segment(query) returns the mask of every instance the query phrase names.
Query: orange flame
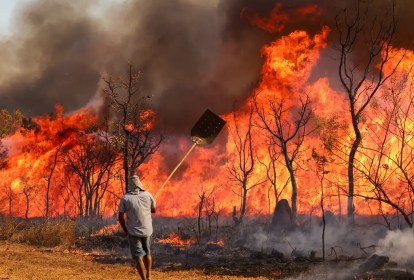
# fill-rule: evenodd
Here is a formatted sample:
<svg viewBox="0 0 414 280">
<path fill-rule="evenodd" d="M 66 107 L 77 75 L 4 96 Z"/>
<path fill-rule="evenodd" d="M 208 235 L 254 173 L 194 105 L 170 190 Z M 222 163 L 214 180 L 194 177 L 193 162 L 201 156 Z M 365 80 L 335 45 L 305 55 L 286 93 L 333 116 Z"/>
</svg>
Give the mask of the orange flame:
<svg viewBox="0 0 414 280">
<path fill-rule="evenodd" d="M 155 242 L 162 244 L 168 244 L 174 247 L 179 247 L 191 245 L 196 243 L 196 241 L 192 239 L 185 240 L 181 239 L 179 235 L 177 233 L 173 232 L 168 236 L 170 237 L 163 239 L 156 240 L 158 241 Z"/>
<path fill-rule="evenodd" d="M 71 138 L 79 132 L 87 129 L 96 122 L 96 118 L 92 112 L 87 109 L 65 115 L 62 107 L 57 106 L 54 115 L 34 118 L 34 122 L 38 124 L 38 128 L 16 133 L 3 140 L 9 151 L 9 168 L 0 171 L 0 177 L 4 179 L 0 183 L 0 212 L 7 214 L 10 207 L 14 216 L 24 216 L 28 200 L 30 205 L 30 217 L 42 216 L 44 212 L 44 205 L 46 181 L 56 149 L 63 143 L 66 149 L 74 148 Z M 328 27 L 323 27 L 319 33 L 312 36 L 305 31 L 297 30 L 264 46 L 261 52 L 265 61 L 261 71 L 262 79 L 252 94 L 256 96 L 259 103 L 268 109 L 268 101 L 277 96 L 286 98 L 287 115 L 291 114 L 289 110 L 297 106 L 295 95 L 305 92 L 310 96 L 314 116 L 319 120 L 337 115 L 341 122 L 349 123 L 346 95 L 330 85 L 328 77 L 323 74 L 317 79 L 309 80 L 320 58 L 321 50 L 327 47 L 327 38 L 330 31 Z M 225 133 L 224 146 L 217 143 L 207 148 L 199 147 L 189 157 L 184 165 L 157 197 L 157 212 L 164 216 L 194 216 L 198 213 L 199 195 L 201 189 L 215 197 L 215 210 L 225 214 L 230 214 L 234 206 L 240 206 L 240 187 L 229 180 L 228 171 L 237 157 L 236 148 L 231 136 L 235 128 L 232 114 L 220 116 L 228 122 Z M 298 172 L 298 205 L 299 213 L 316 214 L 321 195 L 310 152 L 312 148 L 318 149 L 321 145 L 319 135 L 315 133 L 305 139 L 303 154 L 299 161 L 301 168 Z M 167 139 L 160 150 L 139 168 L 142 182 L 150 192 L 154 193 L 169 174 L 172 163 L 165 156 L 166 150 L 170 154 L 183 155 L 191 144 L 187 137 Z M 55 170 L 51 192 L 51 215 L 62 215 L 77 216 L 76 203 L 72 196 L 78 182 L 66 178 L 68 175 L 62 162 L 58 162 Z M 253 24 L 273 33 L 282 31 L 288 23 L 311 15 L 316 18 L 322 14 L 321 10 L 312 5 L 287 13 L 283 11 L 279 3 L 272 11 L 269 19 L 265 19 L 246 10 L 241 14 Z M 345 165 L 339 165 L 329 166 L 329 183 L 325 192 L 326 209 L 339 213 L 340 203 L 344 209 L 347 181 Z M 264 183 L 250 191 L 247 200 L 247 215 L 269 214 L 273 212 L 276 199 L 271 193 L 268 183 Z M 100 209 L 105 216 L 116 214 L 118 201 L 123 189 L 118 178 L 111 178 L 108 188 Z M 406 78 L 400 80 L 402 92 L 410 91 L 414 53 L 408 50 L 395 75 Z M 253 144 L 255 153 L 262 162 L 269 162 L 266 146 L 267 136 L 255 126 Z M 355 199 L 355 208 L 358 214 L 367 214 L 378 213 L 378 208 L 361 199 Z M 393 198 L 401 195 L 402 186 L 397 176 L 388 182 L 389 193 Z M 158 243 L 184 245 L 192 244 L 195 240 L 181 240 L 177 234 L 172 233 L 169 238 L 159 240 Z M 384 120 L 375 108 L 369 108 L 365 117 L 373 124 L 382 124 Z M 236 114 L 242 129 L 247 125 L 249 100 Z M 253 181 L 258 182 L 265 180 L 265 167 L 257 163 L 253 173 Z M 278 182 L 286 182 L 289 176 L 281 159 L 277 163 Z M 398 138 L 391 137 L 387 140 L 390 155 L 398 154 Z M 155 121 L 155 111 L 146 111 L 141 117 L 147 125 L 153 125 Z M 369 193 L 370 189 L 364 177 L 357 177 L 357 184 L 361 193 Z M 352 136 L 350 128 L 346 126 L 340 140 L 345 143 L 349 143 Z M 381 162 L 381 172 L 385 173 L 395 169 L 393 162 Z M 290 198 L 292 191 L 288 187 L 279 198 Z M 370 159 L 365 155 L 359 154 L 358 160 L 362 163 Z M 403 196 L 400 201 L 408 205 L 410 197 Z M 363 130 L 366 135 L 371 128 L 365 124 Z M 410 119 L 406 126 L 413 128 L 414 122 Z M 390 211 L 389 207 L 384 206 L 383 211 Z M 392 65 L 384 71 L 392 71 Z M 365 140 L 368 147 L 373 144 Z M 375 132 L 380 133 L 378 126 Z M 391 52 L 399 52 L 393 48 Z"/>
<path fill-rule="evenodd" d="M 217 242 L 211 241 L 207 244 L 212 244 L 217 245 L 221 247 L 224 247 L 225 244 L 223 240 L 218 240 Z"/>
</svg>

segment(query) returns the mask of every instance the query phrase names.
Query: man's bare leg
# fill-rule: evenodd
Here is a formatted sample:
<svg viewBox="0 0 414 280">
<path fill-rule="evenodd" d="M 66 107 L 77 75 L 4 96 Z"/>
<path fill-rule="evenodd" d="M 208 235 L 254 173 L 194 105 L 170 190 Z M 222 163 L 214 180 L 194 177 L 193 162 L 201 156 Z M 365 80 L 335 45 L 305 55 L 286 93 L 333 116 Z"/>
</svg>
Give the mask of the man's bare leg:
<svg viewBox="0 0 414 280">
<path fill-rule="evenodd" d="M 137 269 L 139 274 L 141 278 L 141 280 L 146 280 L 146 278 L 144 272 L 144 268 L 145 270 L 143 259 L 142 257 L 138 257 L 137 262 Z"/>
<path fill-rule="evenodd" d="M 144 258 L 145 267 L 147 272 L 146 274 L 147 280 L 151 279 L 152 260 L 152 259 L 151 255 L 145 255 Z"/>
</svg>

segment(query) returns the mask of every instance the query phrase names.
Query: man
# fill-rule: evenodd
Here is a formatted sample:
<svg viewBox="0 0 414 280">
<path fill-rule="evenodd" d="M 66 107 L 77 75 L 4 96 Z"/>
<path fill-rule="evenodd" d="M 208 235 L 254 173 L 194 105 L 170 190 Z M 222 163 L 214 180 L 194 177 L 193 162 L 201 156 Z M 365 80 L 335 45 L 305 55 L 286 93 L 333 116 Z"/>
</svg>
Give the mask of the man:
<svg viewBox="0 0 414 280">
<path fill-rule="evenodd" d="M 128 185 L 128 192 L 120 199 L 118 220 L 124 232 L 124 236 L 128 236 L 131 253 L 133 259 L 136 263 L 139 274 L 142 280 L 150 280 L 151 276 L 152 260 L 150 248 L 151 236 L 153 232 L 151 213 L 155 213 L 156 202 L 150 193 L 146 192 L 138 176 L 134 175 L 129 178 Z M 126 213 L 126 223 L 124 216 Z M 146 270 L 146 274 L 144 273 L 144 269 Z"/>
</svg>

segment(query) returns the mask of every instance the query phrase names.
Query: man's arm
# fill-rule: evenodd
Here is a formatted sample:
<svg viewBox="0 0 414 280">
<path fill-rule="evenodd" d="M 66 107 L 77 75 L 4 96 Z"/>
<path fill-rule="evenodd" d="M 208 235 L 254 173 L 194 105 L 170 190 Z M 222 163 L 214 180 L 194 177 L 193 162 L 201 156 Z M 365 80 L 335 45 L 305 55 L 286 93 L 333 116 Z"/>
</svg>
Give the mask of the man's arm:
<svg viewBox="0 0 414 280">
<path fill-rule="evenodd" d="M 156 203 L 152 195 L 150 193 L 151 208 L 151 213 L 156 213 Z"/>
<path fill-rule="evenodd" d="M 128 231 L 126 227 L 124 216 L 125 212 L 119 212 L 118 217 L 119 222 L 124 232 L 124 236 L 127 236 L 128 235 Z"/>
</svg>

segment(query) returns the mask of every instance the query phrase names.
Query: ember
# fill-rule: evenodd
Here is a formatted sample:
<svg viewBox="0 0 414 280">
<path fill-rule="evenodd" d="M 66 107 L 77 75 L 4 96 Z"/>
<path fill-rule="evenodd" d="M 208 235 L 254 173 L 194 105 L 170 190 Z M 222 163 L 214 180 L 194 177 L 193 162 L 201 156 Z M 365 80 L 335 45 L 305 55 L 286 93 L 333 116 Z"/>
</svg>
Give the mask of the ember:
<svg viewBox="0 0 414 280">
<path fill-rule="evenodd" d="M 175 247 L 179 247 L 191 245 L 196 243 L 196 241 L 192 239 L 185 240 L 181 239 L 181 238 L 177 233 L 173 232 L 169 235 L 169 237 L 164 239 L 160 239 L 156 240 L 156 243 L 172 245 L 170 246 Z"/>
<path fill-rule="evenodd" d="M 222 240 L 218 240 L 217 242 L 211 241 L 207 244 L 212 244 L 217 245 L 221 247 L 224 247 L 224 241 Z"/>
</svg>

